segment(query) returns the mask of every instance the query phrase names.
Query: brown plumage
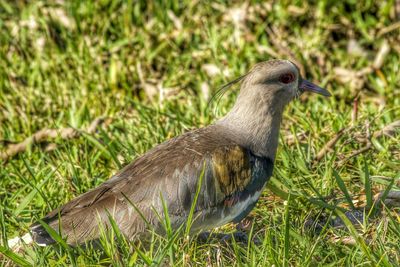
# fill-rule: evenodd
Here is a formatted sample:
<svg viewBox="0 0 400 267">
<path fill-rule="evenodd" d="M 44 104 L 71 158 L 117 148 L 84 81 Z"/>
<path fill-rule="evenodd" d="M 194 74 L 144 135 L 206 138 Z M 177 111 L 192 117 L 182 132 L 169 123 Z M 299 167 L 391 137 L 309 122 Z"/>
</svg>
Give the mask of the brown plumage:
<svg viewBox="0 0 400 267">
<path fill-rule="evenodd" d="M 204 178 L 195 208 L 193 231 L 204 231 L 243 218 L 254 206 L 265 184 L 271 176 L 278 140 L 279 127 L 284 106 L 303 90 L 311 90 L 326 94 L 320 87 L 302 86 L 303 82 L 296 67 L 290 61 L 276 60 L 259 63 L 244 77 L 237 101 L 232 110 L 223 118 L 210 126 L 189 132 L 158 145 L 128 165 L 110 179 L 98 187 L 76 198 L 48 214 L 43 220 L 53 229 L 58 230 L 59 220 L 62 228 L 61 233 L 68 243 L 74 245 L 99 238 L 99 223 L 109 225 L 109 215 L 111 215 L 123 234 L 132 239 L 145 238 L 149 225 L 157 232 L 163 232 L 162 224 L 156 214 L 163 214 L 161 195 L 167 205 L 173 228 L 177 228 L 186 221 L 194 197 L 199 179 L 204 167 Z M 37 223 L 31 227 L 34 240 L 41 245 L 46 245 L 54 242 L 41 225 Z M 140 215 L 136 210 L 140 210 L 145 220 Z"/>
</svg>

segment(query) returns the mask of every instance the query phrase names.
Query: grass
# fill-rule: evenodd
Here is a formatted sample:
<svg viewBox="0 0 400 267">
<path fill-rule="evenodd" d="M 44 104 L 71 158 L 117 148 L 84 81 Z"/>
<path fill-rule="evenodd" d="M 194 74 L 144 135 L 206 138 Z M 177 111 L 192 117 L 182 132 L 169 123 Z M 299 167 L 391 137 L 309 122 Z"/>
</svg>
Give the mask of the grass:
<svg viewBox="0 0 400 267">
<path fill-rule="evenodd" d="M 371 139 L 372 148 L 348 159 L 352 152 L 365 146 L 360 140 L 400 118 L 400 35 L 394 1 L 315 1 L 307 3 L 299 1 L 229 3 L 224 1 L 211 2 L 189 1 L 131 1 L 113 0 L 91 1 L 0 1 L 0 152 L 14 142 L 20 142 L 41 129 L 72 127 L 85 130 L 99 116 L 110 118 L 93 134 L 83 134 L 71 139 L 54 138 L 40 144 L 29 146 L 28 150 L 0 163 L 0 250 L 6 257 L 0 258 L 1 265 L 95 265 L 130 266 L 160 264 L 183 266 L 248 266 L 348 266 L 367 265 L 398 266 L 400 261 L 400 216 L 389 210 L 357 230 L 345 219 L 348 231 L 336 230 L 326 226 L 316 235 L 305 230 L 306 219 L 323 213 L 344 217 L 337 207 L 372 205 L 372 195 L 388 187 L 399 188 L 400 156 L 399 134 Z M 191 238 L 175 238 L 171 232 L 165 237 L 154 236 L 149 248 L 131 246 L 116 230 L 109 238 L 105 233 L 100 248 L 74 249 L 64 245 L 48 247 L 30 246 L 16 253 L 7 250 L 5 241 L 28 230 L 29 225 L 56 207 L 100 184 L 121 168 L 155 145 L 189 130 L 207 125 L 228 111 L 238 90 L 231 90 L 218 102 L 208 103 L 210 96 L 222 85 L 246 72 L 252 64 L 272 58 L 289 58 L 299 63 L 307 78 L 324 86 L 334 95 L 328 99 L 309 94 L 290 104 L 285 113 L 273 179 L 252 214 L 255 234 L 263 244 L 221 246 L 215 242 L 200 245 Z M 313 158 L 338 131 L 352 126 L 317 164 L 312 164 Z M 373 65 L 374 59 L 386 44 L 390 49 L 379 67 L 356 76 L 356 72 Z M 347 244 L 342 240 L 350 237 L 354 244 Z"/>
</svg>

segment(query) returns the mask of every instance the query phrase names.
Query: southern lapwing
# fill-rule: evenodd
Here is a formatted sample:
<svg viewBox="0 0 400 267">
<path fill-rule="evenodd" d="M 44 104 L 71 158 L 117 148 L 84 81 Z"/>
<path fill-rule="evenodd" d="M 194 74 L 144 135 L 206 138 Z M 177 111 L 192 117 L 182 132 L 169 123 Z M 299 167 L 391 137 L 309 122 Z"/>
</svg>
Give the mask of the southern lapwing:
<svg viewBox="0 0 400 267">
<path fill-rule="evenodd" d="M 284 108 L 291 100 L 306 90 L 326 96 L 330 95 L 328 91 L 315 85 L 301 77 L 298 69 L 292 62 L 285 60 L 271 60 L 256 64 L 248 73 L 240 78 L 241 88 L 235 104 L 228 114 L 209 126 L 188 132 L 167 141 L 153 148 L 117 173 L 113 177 L 96 188 L 77 197 L 44 217 L 43 221 L 56 231 L 61 227 L 61 234 L 68 244 L 77 245 L 100 238 L 99 224 L 110 226 L 110 215 L 125 236 L 132 240 L 145 239 L 150 227 L 157 232 L 163 232 L 163 225 L 158 215 L 163 214 L 163 201 L 167 207 L 172 226 L 175 229 L 186 222 L 198 187 L 200 189 L 193 216 L 192 232 L 206 231 L 223 225 L 230 222 L 239 222 L 253 209 L 264 187 L 272 175 L 275 156 L 277 150 L 280 125 Z M 31 226 L 32 239 L 39 245 L 47 245 L 55 242 L 40 223 L 36 223 Z M 197 187 L 203 170 L 202 184 Z"/>
</svg>

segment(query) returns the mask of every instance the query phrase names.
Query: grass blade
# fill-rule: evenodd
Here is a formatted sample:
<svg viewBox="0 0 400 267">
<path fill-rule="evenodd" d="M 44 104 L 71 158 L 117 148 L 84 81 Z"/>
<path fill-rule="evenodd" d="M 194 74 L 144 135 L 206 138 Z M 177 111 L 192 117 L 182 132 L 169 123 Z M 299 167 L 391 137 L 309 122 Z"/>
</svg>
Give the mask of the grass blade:
<svg viewBox="0 0 400 267">
<path fill-rule="evenodd" d="M 371 184 L 370 175 L 367 162 L 364 158 L 364 184 L 366 197 L 367 203 L 366 207 L 369 208 L 371 208 L 373 204 L 373 200 Z"/>
<path fill-rule="evenodd" d="M 285 235 L 284 236 L 284 245 L 283 266 L 285 267 L 289 266 L 289 259 L 290 239 L 290 212 L 289 214 L 290 206 L 290 192 L 288 198 L 288 199 L 285 203 L 285 214 L 284 231 Z"/>
<path fill-rule="evenodd" d="M 380 200 L 381 203 L 385 203 L 384 202 L 387 197 L 389 193 L 392 189 L 395 183 L 400 177 L 400 172 L 396 174 L 391 180 L 389 184 L 385 189 L 381 195 L 379 200 Z"/>
<path fill-rule="evenodd" d="M 355 240 L 358 245 L 368 259 L 372 262 L 375 267 L 376 263 L 373 257 L 370 249 L 363 239 L 358 233 L 354 226 L 347 217 L 341 210 L 336 210 L 335 212 L 342 220 L 349 231 L 351 235 Z"/>
<path fill-rule="evenodd" d="M 204 161 L 203 166 L 198 182 L 195 195 L 191 206 L 187 221 L 185 232 L 185 236 L 187 236 L 189 235 L 193 220 L 193 217 L 195 210 L 199 194 L 202 186 L 202 182 L 205 174 L 206 164 Z"/>
<path fill-rule="evenodd" d="M 38 221 L 47 232 L 56 242 L 58 244 L 67 252 L 71 261 L 71 263 L 73 266 L 77 266 L 76 262 L 76 258 L 74 254 L 73 253 L 72 249 L 66 242 L 62 237 L 60 234 L 59 234 L 51 227 L 46 223 L 43 220 L 39 219 Z"/>
<path fill-rule="evenodd" d="M 23 258 L 9 249 L 6 248 L 2 246 L 0 246 L 0 253 L 7 257 L 8 258 L 12 261 L 18 266 L 23 266 L 21 267 L 30 266 L 34 266 L 31 264 Z"/>
<path fill-rule="evenodd" d="M 351 197 L 343 180 L 337 172 L 336 170 L 333 170 L 333 174 L 338 185 L 340 190 L 341 190 L 345 197 L 349 205 L 350 205 L 352 209 L 355 209 L 353 202 Z"/>
</svg>

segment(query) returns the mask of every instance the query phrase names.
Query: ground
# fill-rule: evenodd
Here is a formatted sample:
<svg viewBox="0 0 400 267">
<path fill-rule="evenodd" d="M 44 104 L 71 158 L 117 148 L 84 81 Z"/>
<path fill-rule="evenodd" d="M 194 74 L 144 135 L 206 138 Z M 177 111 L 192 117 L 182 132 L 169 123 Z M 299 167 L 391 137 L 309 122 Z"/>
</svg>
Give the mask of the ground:
<svg viewBox="0 0 400 267">
<path fill-rule="evenodd" d="M 396 1 L 266 1 L 227 2 L 177 1 L 131 1 L 113 0 L 91 1 L 0 1 L 0 254 L 1 265 L 97 265 L 130 266 L 160 264 L 183 266 L 282 266 L 313 266 L 398 265 L 400 261 L 400 217 L 395 208 L 376 212 L 373 196 L 383 190 L 400 188 L 400 147 L 398 127 L 400 116 L 400 3 Z M 155 145 L 186 131 L 207 125 L 228 111 L 239 89 L 236 85 L 219 99 L 211 98 L 218 88 L 243 74 L 255 63 L 272 58 L 286 58 L 296 63 L 306 78 L 328 89 L 333 95 L 330 99 L 307 94 L 290 104 L 284 116 L 273 178 L 251 215 L 253 233 L 261 243 L 221 245 L 217 240 L 199 244 L 194 237 L 155 237 L 150 247 L 136 248 L 121 238 L 103 238 L 100 249 L 75 249 L 62 245 L 49 247 L 27 246 L 14 253 L 7 249 L 6 240 L 25 233 L 31 223 L 65 202 L 105 181 L 119 169 Z M 310 230 L 310 218 L 344 216 L 341 208 L 348 209 L 367 206 L 361 227 L 355 227 L 347 220 L 343 229 L 334 229 L 326 223 L 316 230 Z M 218 232 L 231 231 L 235 226 L 228 226 Z"/>
</svg>

